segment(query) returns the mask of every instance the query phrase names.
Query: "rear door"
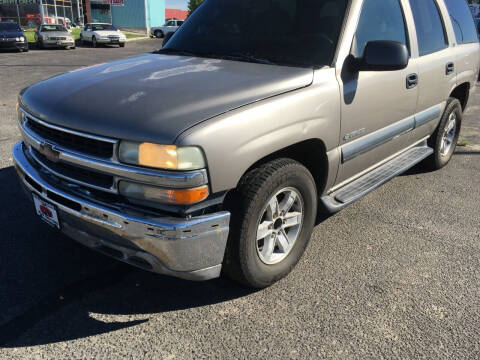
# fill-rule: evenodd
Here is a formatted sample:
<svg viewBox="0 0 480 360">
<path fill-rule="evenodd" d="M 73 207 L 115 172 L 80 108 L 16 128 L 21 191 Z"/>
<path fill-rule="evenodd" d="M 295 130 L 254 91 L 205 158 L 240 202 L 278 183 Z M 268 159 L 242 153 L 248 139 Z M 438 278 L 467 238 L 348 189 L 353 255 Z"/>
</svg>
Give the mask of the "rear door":
<svg viewBox="0 0 480 360">
<path fill-rule="evenodd" d="M 447 99 L 456 85 L 455 56 L 452 50 L 453 45 L 448 36 L 448 28 L 444 16 L 446 12 L 443 2 L 435 0 L 409 0 L 416 31 L 416 40 L 419 56 L 418 62 L 419 72 L 419 83 L 418 87 L 419 95 L 415 118 L 415 134 L 418 139 L 430 135 L 436 127 L 445 108 Z"/>
<path fill-rule="evenodd" d="M 339 58 L 337 67 L 342 70 L 338 75 L 343 98 L 340 146 L 342 154 L 341 164 L 337 178 L 337 184 L 353 179 L 367 169 L 387 159 L 409 145 L 409 140 L 405 138 L 404 134 L 413 129 L 413 115 L 416 108 L 418 91 L 416 86 L 407 86 L 407 80 L 409 76 L 417 74 L 418 69 L 415 59 L 411 58 L 407 68 L 399 71 L 366 71 L 349 73 L 345 58 Z M 357 6 L 361 6 L 360 15 L 353 37 L 346 38 L 347 44 L 341 44 L 350 47 L 349 54 L 361 59 L 366 44 L 370 41 L 383 40 L 397 41 L 409 47 L 410 39 L 403 8 L 403 1 L 397 0 L 364 0 L 362 4 L 353 3 Z M 349 19 L 350 23 L 357 23 L 356 19 Z"/>
</svg>

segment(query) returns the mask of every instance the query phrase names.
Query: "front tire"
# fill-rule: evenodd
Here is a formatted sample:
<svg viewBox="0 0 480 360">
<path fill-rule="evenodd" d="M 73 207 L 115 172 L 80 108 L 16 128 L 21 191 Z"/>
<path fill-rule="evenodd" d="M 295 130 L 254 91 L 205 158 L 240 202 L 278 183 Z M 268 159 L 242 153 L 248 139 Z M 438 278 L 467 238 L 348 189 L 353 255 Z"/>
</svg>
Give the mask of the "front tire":
<svg viewBox="0 0 480 360">
<path fill-rule="evenodd" d="M 263 288 L 268 286 L 288 275 L 301 258 L 309 242 L 314 226 L 317 213 L 317 194 L 315 182 L 310 172 L 302 164 L 290 159 L 278 159 L 263 165 L 249 172 L 227 202 L 232 215 L 230 231 L 223 267 L 225 274 L 234 280 L 252 288 Z"/>
<path fill-rule="evenodd" d="M 434 170 L 440 169 L 446 166 L 451 159 L 455 150 L 458 140 L 461 128 L 462 116 L 462 107 L 460 101 L 455 98 L 449 98 L 445 111 L 435 132 L 428 141 L 428 145 L 434 149 L 434 154 L 426 160 L 427 166 Z"/>
<path fill-rule="evenodd" d="M 125 43 L 120 43 L 119 46 L 120 48 L 124 48 L 125 47 Z"/>
<path fill-rule="evenodd" d="M 93 37 L 92 38 L 92 47 L 95 48 L 97 47 L 97 41 L 95 36 Z"/>
<path fill-rule="evenodd" d="M 163 38 L 164 36 L 163 32 L 161 30 L 157 30 L 154 32 L 154 36 L 157 38 Z"/>
</svg>

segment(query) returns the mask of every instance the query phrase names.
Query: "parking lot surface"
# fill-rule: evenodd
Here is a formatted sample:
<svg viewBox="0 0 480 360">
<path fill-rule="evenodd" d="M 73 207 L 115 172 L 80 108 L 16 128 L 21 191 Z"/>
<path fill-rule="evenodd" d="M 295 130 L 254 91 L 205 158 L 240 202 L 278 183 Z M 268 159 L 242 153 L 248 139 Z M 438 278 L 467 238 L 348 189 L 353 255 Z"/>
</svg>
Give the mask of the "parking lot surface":
<svg viewBox="0 0 480 360">
<path fill-rule="evenodd" d="M 304 258 L 290 276 L 268 289 L 252 292 L 224 279 L 201 283 L 193 283 L 148 273 L 122 264 L 87 249 L 44 225 L 37 217 L 18 184 L 10 153 L 12 146 L 20 137 L 16 124 L 15 105 L 19 90 L 31 84 L 62 72 L 160 48 L 160 40 L 144 40 L 128 43 L 125 49 L 80 47 L 73 51 L 33 50 L 28 53 L 0 53 L 0 358 L 11 359 L 40 358 L 138 358 L 183 359 L 214 358 L 223 359 L 246 358 L 413 359 L 480 359 L 480 134 L 480 96 L 477 91 L 465 116 L 463 138 L 467 140 L 468 146 L 458 148 L 450 165 L 439 172 L 427 172 L 418 166 L 335 216 L 320 220 Z"/>
</svg>

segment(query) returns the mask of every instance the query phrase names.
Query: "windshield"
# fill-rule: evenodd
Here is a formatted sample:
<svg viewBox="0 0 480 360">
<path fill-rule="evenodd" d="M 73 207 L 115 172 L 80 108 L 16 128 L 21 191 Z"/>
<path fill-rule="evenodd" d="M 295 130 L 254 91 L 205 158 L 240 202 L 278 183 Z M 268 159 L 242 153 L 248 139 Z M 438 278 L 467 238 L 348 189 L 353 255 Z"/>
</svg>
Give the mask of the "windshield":
<svg viewBox="0 0 480 360">
<path fill-rule="evenodd" d="M 56 31 L 67 31 L 65 27 L 62 25 L 43 25 L 40 30 L 41 32 Z"/>
<path fill-rule="evenodd" d="M 0 31 L 21 31 L 18 25 L 17 24 L 12 22 L 13 23 L 0 23 Z"/>
<path fill-rule="evenodd" d="M 112 25 L 106 24 L 93 24 L 92 27 L 93 31 L 101 31 L 103 30 L 114 31 L 118 30 Z"/>
<path fill-rule="evenodd" d="M 345 13 L 348 0 L 205 0 L 201 6 L 191 15 L 170 40 L 161 53 L 167 53 L 177 51 L 199 56 L 227 58 L 233 54 L 240 61 L 253 61 L 257 59 L 267 63 L 307 67 L 331 65 L 334 56 Z"/>
</svg>

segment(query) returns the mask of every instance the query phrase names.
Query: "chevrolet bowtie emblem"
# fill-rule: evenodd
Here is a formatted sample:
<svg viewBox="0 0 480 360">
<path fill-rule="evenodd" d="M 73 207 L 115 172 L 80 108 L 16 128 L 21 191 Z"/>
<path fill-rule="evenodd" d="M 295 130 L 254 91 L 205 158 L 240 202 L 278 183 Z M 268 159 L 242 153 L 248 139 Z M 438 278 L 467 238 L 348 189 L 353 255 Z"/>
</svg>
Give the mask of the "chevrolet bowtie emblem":
<svg viewBox="0 0 480 360">
<path fill-rule="evenodd" d="M 50 161 L 55 163 L 59 162 L 60 152 L 54 149 L 52 145 L 45 143 L 44 143 L 40 145 L 40 147 L 39 152 L 43 155 Z"/>
</svg>

